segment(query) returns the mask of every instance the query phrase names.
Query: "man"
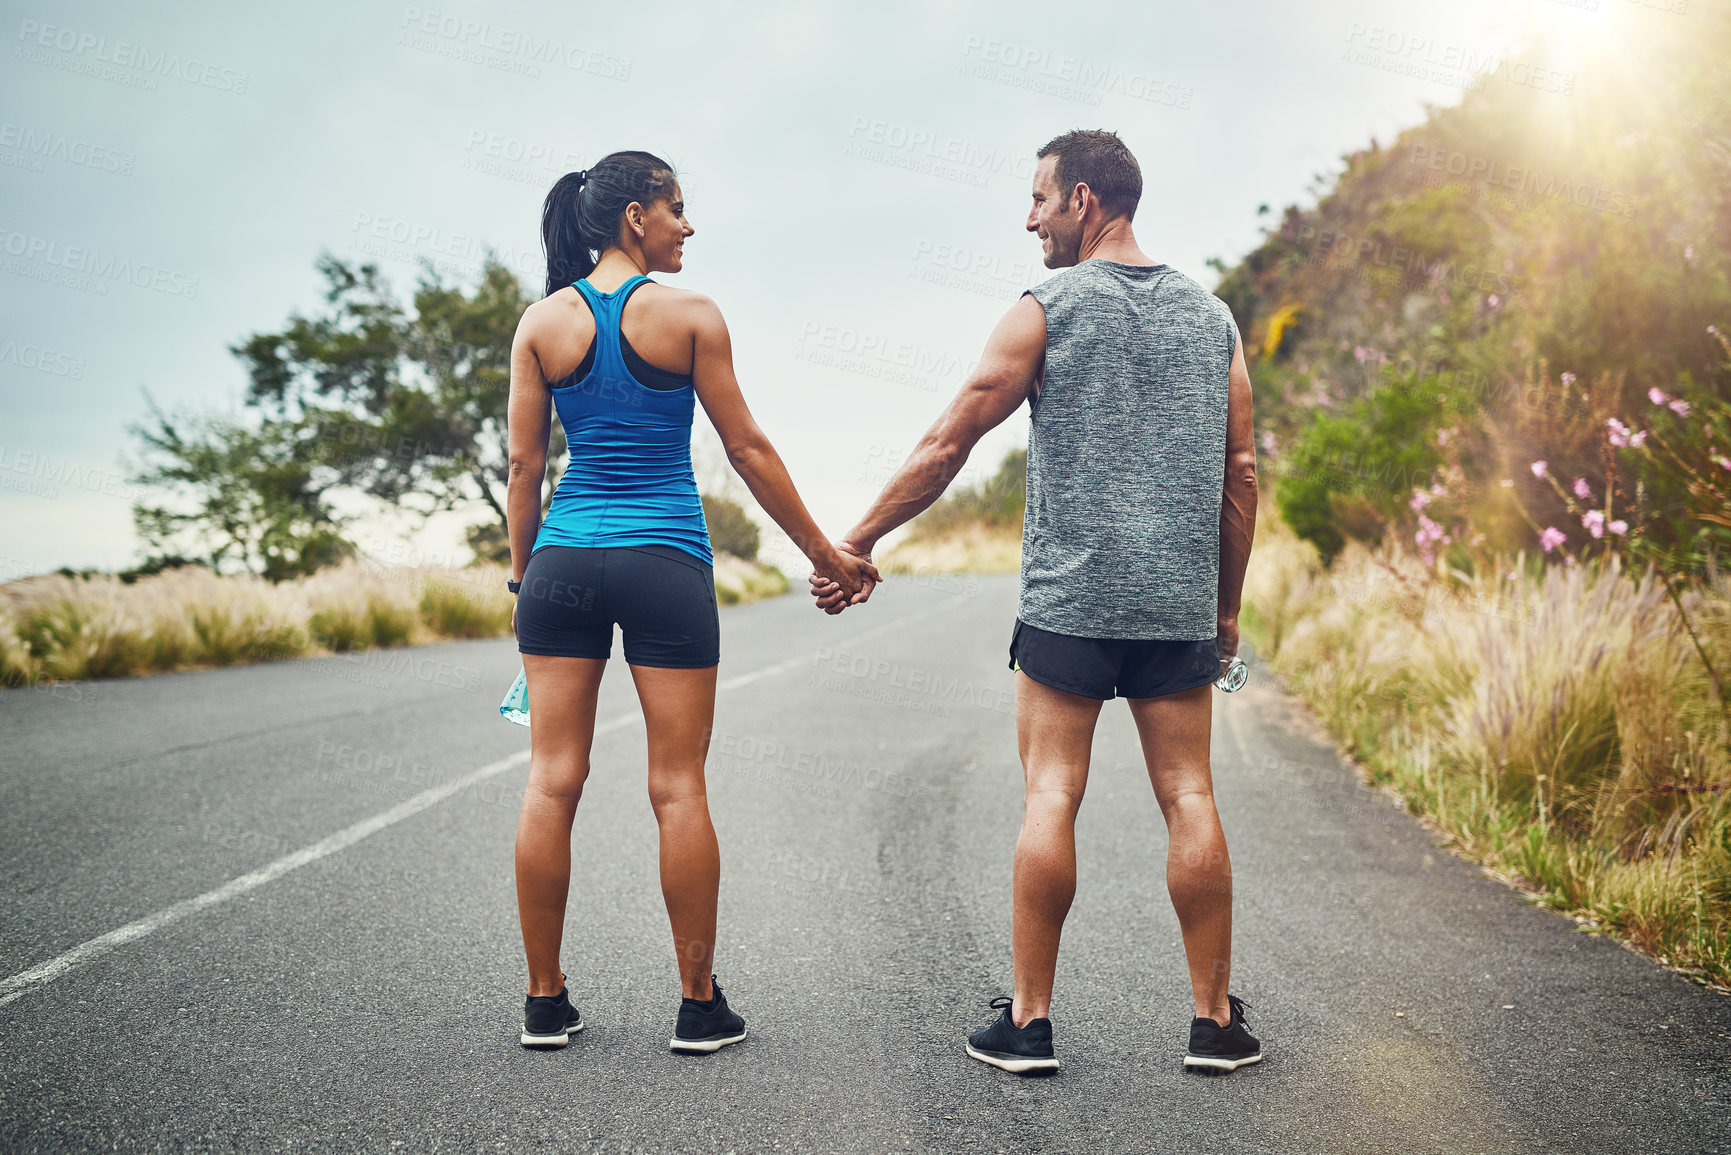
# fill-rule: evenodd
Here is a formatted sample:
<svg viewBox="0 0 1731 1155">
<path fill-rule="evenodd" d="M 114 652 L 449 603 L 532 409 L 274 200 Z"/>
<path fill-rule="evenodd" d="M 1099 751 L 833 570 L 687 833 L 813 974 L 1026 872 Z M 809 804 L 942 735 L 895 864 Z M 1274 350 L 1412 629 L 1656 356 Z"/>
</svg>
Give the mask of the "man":
<svg viewBox="0 0 1731 1155">
<path fill-rule="evenodd" d="M 1261 1060 L 1260 1044 L 1244 1027 L 1241 1001 L 1229 994 L 1232 875 L 1209 776 L 1211 685 L 1238 648 L 1237 615 L 1258 502 L 1250 386 L 1236 326 L 1227 307 L 1191 279 L 1143 253 L 1131 229 L 1142 186 L 1138 162 L 1113 132 L 1074 130 L 1039 150 L 1027 229 L 1040 237 L 1046 267 L 1063 270 L 1020 298 L 992 333 L 976 371 L 839 548 L 867 558 L 880 538 L 929 507 L 955 478 L 979 438 L 1028 401 L 1031 421 L 1020 604 L 1010 650 L 1015 677 L 1019 744 L 1025 775 L 1025 817 L 1014 857 L 1014 996 L 993 1001 L 1002 1016 L 968 1038 L 968 1054 L 1018 1074 L 1056 1069 L 1049 1012 L 1060 934 L 1075 891 L 1074 823 L 1086 784 L 1095 724 L 1106 699 L 1126 697 L 1170 836 L 1166 882 L 1181 925 L 1196 1005 L 1185 1067 L 1227 1071 Z M 848 600 L 831 584 L 812 578 L 820 607 L 833 614 L 870 596 L 870 587 Z"/>
</svg>

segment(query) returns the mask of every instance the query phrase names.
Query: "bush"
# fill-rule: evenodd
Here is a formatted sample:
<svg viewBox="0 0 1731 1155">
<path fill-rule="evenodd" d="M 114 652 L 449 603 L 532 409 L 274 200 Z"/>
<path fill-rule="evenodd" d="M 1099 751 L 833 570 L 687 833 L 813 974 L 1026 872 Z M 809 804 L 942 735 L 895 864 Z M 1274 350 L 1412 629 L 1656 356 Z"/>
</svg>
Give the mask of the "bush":
<svg viewBox="0 0 1731 1155">
<path fill-rule="evenodd" d="M 705 520 L 714 550 L 732 555 L 747 561 L 755 561 L 760 545 L 760 529 L 739 503 L 729 498 L 704 494 L 702 501 Z"/>
<path fill-rule="evenodd" d="M 1475 859 L 1541 893 L 1544 903 L 1583 918 L 1712 983 L 1731 984 L 1731 735 L 1689 621 L 1707 654 L 1723 654 L 1731 643 L 1731 579 L 1717 578 L 1675 600 L 1654 572 L 1629 573 L 1616 555 L 1545 568 L 1522 558 L 1486 559 L 1471 573 L 1424 563 L 1394 537 L 1375 550 L 1350 542 L 1328 567 L 1280 521 L 1262 517 L 1244 595 L 1246 634 L 1346 748 Z"/>
<path fill-rule="evenodd" d="M 452 638 L 471 638 L 494 637 L 509 633 L 513 600 L 500 581 L 496 593 L 477 588 L 471 583 L 436 579 L 426 582 L 419 603 L 421 620 L 437 636 Z"/>
</svg>

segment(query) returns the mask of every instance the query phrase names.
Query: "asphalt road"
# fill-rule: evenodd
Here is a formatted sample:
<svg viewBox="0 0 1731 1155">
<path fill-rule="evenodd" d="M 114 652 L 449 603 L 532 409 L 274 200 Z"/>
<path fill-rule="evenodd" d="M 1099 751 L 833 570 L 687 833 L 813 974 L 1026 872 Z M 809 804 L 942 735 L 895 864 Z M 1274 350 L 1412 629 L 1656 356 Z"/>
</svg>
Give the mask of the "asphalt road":
<svg viewBox="0 0 1731 1155">
<path fill-rule="evenodd" d="M 1161 882 L 1166 838 L 1122 704 L 1105 711 L 1080 830 L 1080 892 L 1067 929 L 1054 1009 L 1061 1073 L 1026 1081 L 967 1059 L 961 1042 L 1009 983 L 1009 868 L 1021 805 L 1005 650 L 1014 608 L 1014 578 L 891 582 L 866 607 L 830 620 L 794 597 L 723 611 L 723 680 L 709 789 L 724 858 L 718 973 L 753 1035 L 712 1058 L 667 1052 L 678 997 L 655 871 L 655 825 L 645 795 L 641 720 L 621 720 L 600 737 L 579 818 L 565 967 L 589 1027 L 567 1051 L 528 1054 L 515 1043 L 524 980 L 510 867 L 522 758 L 479 780 L 464 777 L 526 750 L 526 736 L 494 709 L 518 664 L 510 641 L 486 641 L 0 695 L 0 989 L 0 1150 L 1344 1151 L 1698 1151 L 1731 1149 L 1731 1004 L 1521 899 L 1446 851 L 1383 795 L 1364 788 L 1265 677 L 1216 702 L 1214 774 L 1236 872 L 1235 992 L 1248 999 L 1267 1060 L 1224 1079 L 1183 1075 L 1179 1064 L 1191 1012 L 1177 927 Z M 603 684 L 601 718 L 630 719 L 635 701 L 622 666 Z M 131 923 L 130 941 L 82 946 Z"/>
</svg>

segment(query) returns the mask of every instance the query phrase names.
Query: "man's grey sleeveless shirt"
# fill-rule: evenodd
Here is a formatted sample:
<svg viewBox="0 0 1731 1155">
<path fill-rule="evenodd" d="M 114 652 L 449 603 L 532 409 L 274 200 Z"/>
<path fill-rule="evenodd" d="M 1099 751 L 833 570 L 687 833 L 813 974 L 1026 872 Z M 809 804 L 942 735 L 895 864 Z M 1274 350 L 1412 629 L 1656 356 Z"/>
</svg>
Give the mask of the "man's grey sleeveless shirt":
<svg viewBox="0 0 1731 1155">
<path fill-rule="evenodd" d="M 1042 630 L 1090 638 L 1206 640 L 1216 637 L 1220 515 L 1224 482 L 1228 379 L 1237 335 L 1229 308 L 1195 281 L 1166 265 L 1136 266 L 1095 259 L 1064 270 L 1029 291 L 1045 311 L 1046 345 L 1043 381 L 1032 404 L 1019 618 Z"/>
</svg>

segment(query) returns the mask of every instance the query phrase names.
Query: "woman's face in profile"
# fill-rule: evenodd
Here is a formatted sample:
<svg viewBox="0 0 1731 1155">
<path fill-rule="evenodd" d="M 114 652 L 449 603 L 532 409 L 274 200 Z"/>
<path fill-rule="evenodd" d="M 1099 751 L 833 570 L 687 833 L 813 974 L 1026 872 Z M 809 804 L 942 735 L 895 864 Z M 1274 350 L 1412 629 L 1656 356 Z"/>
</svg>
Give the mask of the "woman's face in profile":
<svg viewBox="0 0 1731 1155">
<path fill-rule="evenodd" d="M 644 208 L 642 249 L 649 272 L 676 272 L 681 271 L 684 239 L 694 234 L 694 229 L 686 218 L 682 190 L 676 182 L 667 197 L 658 199 Z"/>
</svg>

